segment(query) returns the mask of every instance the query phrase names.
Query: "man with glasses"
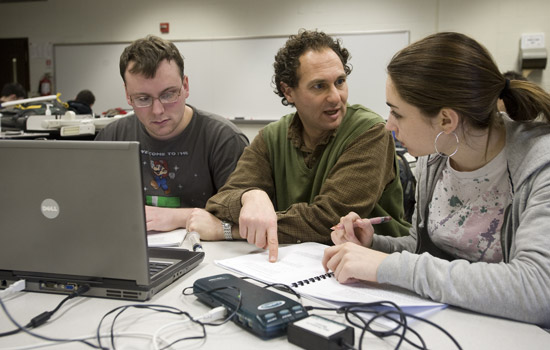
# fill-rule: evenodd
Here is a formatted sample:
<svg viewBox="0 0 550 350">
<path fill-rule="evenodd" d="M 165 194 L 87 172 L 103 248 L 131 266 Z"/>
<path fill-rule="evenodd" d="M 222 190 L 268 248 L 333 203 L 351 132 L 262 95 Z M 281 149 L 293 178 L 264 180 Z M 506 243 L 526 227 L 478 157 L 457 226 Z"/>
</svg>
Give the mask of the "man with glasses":
<svg viewBox="0 0 550 350">
<path fill-rule="evenodd" d="M 140 141 L 143 184 L 146 197 L 147 230 L 166 231 L 186 226 L 188 217 L 194 208 L 204 208 L 207 200 L 223 185 L 234 169 L 241 154 L 248 141 L 245 135 L 235 126 L 225 118 L 200 110 L 186 103 L 189 93 L 188 77 L 184 73 L 183 57 L 173 43 L 154 36 L 149 36 L 135 41 L 124 50 L 120 58 L 120 73 L 124 82 L 127 101 L 133 107 L 135 114 L 111 123 L 96 136 L 97 141 Z"/>
</svg>

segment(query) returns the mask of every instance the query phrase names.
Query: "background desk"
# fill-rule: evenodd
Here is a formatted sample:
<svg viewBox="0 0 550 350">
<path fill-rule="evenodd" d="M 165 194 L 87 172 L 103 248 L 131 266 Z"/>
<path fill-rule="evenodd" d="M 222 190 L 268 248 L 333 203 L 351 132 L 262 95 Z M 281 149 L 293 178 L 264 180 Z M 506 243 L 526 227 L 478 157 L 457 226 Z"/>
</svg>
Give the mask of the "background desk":
<svg viewBox="0 0 550 350">
<path fill-rule="evenodd" d="M 40 138 L 43 139 L 48 137 L 50 135 L 47 133 L 41 133 L 29 132 L 17 131 L 7 132 L 3 131 L 1 132 L 0 133 L 0 139 L 36 139 Z"/>
<path fill-rule="evenodd" d="M 464 349 L 548 349 L 550 345 L 550 334 L 536 326 L 477 314 L 450 307 L 427 318 L 431 321 L 437 323 L 453 335 Z M 196 279 L 216 274 L 228 272 L 214 264 L 214 260 L 227 258 L 252 252 L 256 248 L 244 242 L 203 242 L 206 255 L 205 260 L 195 269 L 162 291 L 147 303 L 173 306 L 189 312 L 192 316 L 196 317 L 207 312 L 209 308 L 198 302 L 194 296 L 183 296 L 181 292 L 183 288 L 191 286 Z M 82 297 L 73 299 L 66 303 L 49 322 L 35 330 L 37 333 L 51 337 L 68 338 L 94 334 L 102 316 L 116 307 L 134 303 L 124 301 Z M 263 341 L 231 322 L 219 327 L 206 327 L 207 339 L 199 341 L 182 341 L 170 349 L 300 349 L 286 341 L 286 337 Z M 20 293 L 5 300 L 6 306 L 20 323 L 27 323 L 32 317 L 46 310 L 52 310 L 64 297 L 60 295 L 37 293 Z M 119 332 L 139 332 L 152 334 L 164 324 L 178 320 L 174 316 L 133 309 L 123 313 L 117 322 L 115 330 Z M 417 322 L 411 326 L 419 332 L 430 349 L 456 349 L 444 334 L 425 323 Z M 0 348 L 4 349 L 13 347 L 44 343 L 42 340 L 22 333 L 0 339 Z M 367 333 L 363 343 L 363 349 L 394 349 L 397 338 L 391 338 L 383 341 Z M 122 337 L 116 340 L 117 349 L 150 349 L 151 343 L 145 339 Z M 11 331 L 14 327 L 4 313 L 0 311 L 0 332 Z M 61 349 L 92 349 L 81 343 L 56 344 L 50 348 Z M 343 319 L 333 313 L 313 311 L 332 318 Z M 181 330 L 178 335 L 183 337 L 191 334 Z M 412 349 L 413 347 L 403 344 L 401 349 Z M 304 304 L 313 305 L 311 301 L 304 299 Z M 109 339 L 104 339 L 103 345 L 109 344 Z M 361 333 L 356 329 L 356 337 Z M 109 322 L 103 324 L 110 326 Z"/>
</svg>

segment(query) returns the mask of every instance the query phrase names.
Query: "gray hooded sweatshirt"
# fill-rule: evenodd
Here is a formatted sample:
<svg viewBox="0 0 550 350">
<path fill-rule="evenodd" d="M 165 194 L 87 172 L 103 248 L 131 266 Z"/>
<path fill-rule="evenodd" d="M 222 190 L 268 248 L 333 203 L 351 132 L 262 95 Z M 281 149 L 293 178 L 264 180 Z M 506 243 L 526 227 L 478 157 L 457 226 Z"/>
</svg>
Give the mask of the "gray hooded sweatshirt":
<svg viewBox="0 0 550 350">
<path fill-rule="evenodd" d="M 503 115 L 506 131 L 506 142 L 505 151 L 512 188 L 512 202 L 506 209 L 501 232 L 501 243 L 503 254 L 503 261 L 499 263 L 472 262 L 462 259 L 453 260 L 431 242 L 426 228 L 428 209 L 436 183 L 446 163 L 446 157 L 432 155 L 419 158 L 417 165 L 417 202 L 410 236 L 398 238 L 374 235 L 373 248 L 390 254 L 378 268 L 377 275 L 378 282 L 391 284 L 411 290 L 426 298 L 483 313 L 536 324 L 550 328 L 550 125 L 539 123 L 517 123 Z"/>
</svg>

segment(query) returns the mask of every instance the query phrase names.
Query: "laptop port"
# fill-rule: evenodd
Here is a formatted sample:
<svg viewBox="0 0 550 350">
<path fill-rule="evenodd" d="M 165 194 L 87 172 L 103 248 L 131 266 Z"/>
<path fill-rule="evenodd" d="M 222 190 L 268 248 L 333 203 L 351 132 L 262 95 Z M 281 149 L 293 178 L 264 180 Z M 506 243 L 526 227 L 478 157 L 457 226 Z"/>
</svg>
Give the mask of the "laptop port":
<svg viewBox="0 0 550 350">
<path fill-rule="evenodd" d="M 65 286 L 65 290 L 71 291 L 75 291 L 78 290 L 78 285 L 74 283 L 67 283 Z"/>
<path fill-rule="evenodd" d="M 44 290 L 59 290 L 59 286 L 57 283 L 51 282 L 40 282 L 40 288 Z"/>
</svg>

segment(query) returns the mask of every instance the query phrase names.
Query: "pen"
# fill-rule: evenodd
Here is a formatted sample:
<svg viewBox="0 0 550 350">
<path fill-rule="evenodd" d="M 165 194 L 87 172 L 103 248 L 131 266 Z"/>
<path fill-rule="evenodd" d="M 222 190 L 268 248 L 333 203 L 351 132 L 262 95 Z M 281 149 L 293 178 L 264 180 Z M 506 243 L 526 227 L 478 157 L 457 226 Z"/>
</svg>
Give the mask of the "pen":
<svg viewBox="0 0 550 350">
<path fill-rule="evenodd" d="M 381 217 L 376 217 L 368 219 L 362 219 L 360 220 L 364 221 L 368 220 L 371 224 L 372 225 L 380 224 L 388 222 L 392 220 L 392 217 L 390 216 L 385 216 Z M 343 227 L 341 223 L 340 223 L 336 225 L 332 227 L 331 226 L 331 230 L 342 229 Z"/>
<path fill-rule="evenodd" d="M 194 231 L 190 231 L 192 232 L 188 232 L 187 236 L 192 245 L 193 251 L 203 252 L 204 251 L 201 244 L 200 240 L 200 236 L 198 232 Z"/>
</svg>

